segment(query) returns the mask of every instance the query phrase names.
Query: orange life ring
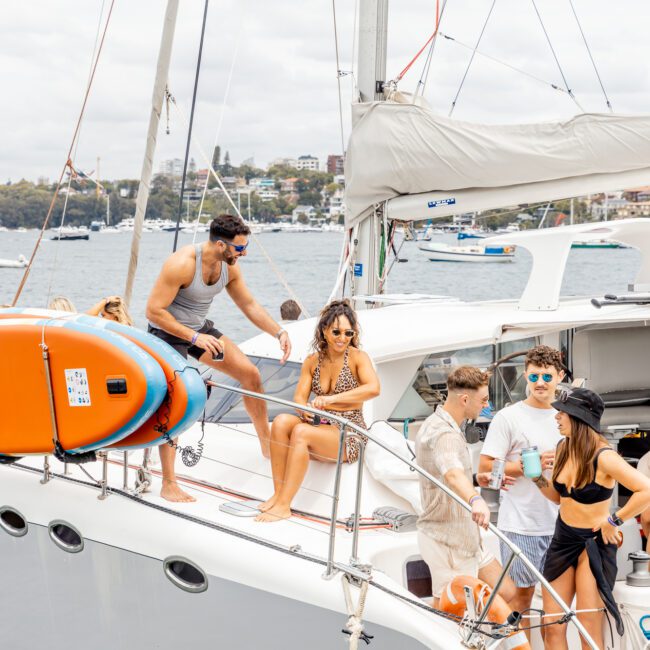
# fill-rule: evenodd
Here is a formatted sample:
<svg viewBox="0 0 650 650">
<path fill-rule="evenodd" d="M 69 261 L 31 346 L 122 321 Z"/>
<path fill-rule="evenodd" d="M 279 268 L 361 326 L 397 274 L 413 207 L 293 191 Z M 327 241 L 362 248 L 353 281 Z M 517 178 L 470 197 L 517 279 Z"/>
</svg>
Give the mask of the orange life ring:
<svg viewBox="0 0 650 650">
<path fill-rule="evenodd" d="M 477 578 L 465 575 L 455 577 L 443 588 L 439 602 L 439 607 L 442 611 L 459 616 L 464 616 L 466 609 L 464 586 L 469 586 L 472 590 L 478 614 L 482 611 L 492 591 L 490 586 Z M 492 602 L 486 618 L 489 622 L 504 623 L 512 611 L 504 599 L 498 593 Z M 517 631 L 508 638 L 508 643 L 504 646 L 511 650 L 532 650 L 523 631 Z"/>
</svg>

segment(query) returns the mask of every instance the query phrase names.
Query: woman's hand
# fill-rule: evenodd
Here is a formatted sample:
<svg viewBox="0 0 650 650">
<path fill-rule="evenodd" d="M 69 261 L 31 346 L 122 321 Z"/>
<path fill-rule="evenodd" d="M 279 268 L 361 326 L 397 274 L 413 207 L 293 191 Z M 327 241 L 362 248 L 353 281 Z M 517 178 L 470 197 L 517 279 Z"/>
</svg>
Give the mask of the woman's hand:
<svg viewBox="0 0 650 650">
<path fill-rule="evenodd" d="M 607 544 L 613 544 L 620 545 L 622 538 L 622 534 L 616 526 L 612 526 L 607 519 L 601 524 L 601 525 L 592 529 L 594 533 L 600 531 L 603 541 Z"/>
<path fill-rule="evenodd" d="M 315 397 L 315 398 L 311 404 L 314 408 L 323 410 L 329 405 L 333 404 L 335 401 L 335 395 L 325 395 L 323 396 L 319 396 Z"/>
<path fill-rule="evenodd" d="M 489 471 L 487 472 L 480 472 L 476 474 L 476 479 L 479 486 L 483 488 L 488 488 L 491 478 L 491 472 Z M 508 475 L 504 474 L 500 489 L 507 491 L 511 485 L 513 485 L 516 481 L 516 479 Z"/>
</svg>

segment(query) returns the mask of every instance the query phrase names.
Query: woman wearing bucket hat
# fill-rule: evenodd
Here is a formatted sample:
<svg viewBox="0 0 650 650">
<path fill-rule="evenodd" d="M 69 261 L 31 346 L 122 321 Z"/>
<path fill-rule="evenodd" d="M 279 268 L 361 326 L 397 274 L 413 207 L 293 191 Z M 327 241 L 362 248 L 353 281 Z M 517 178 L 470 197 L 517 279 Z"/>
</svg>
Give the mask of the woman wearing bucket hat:
<svg viewBox="0 0 650 650">
<path fill-rule="evenodd" d="M 600 396 L 589 390 L 580 388 L 562 392 L 551 405 L 558 411 L 556 418 L 560 432 L 564 437 L 557 447 L 551 483 L 543 476 L 533 479 L 545 496 L 560 506 L 554 535 L 546 555 L 543 574 L 566 603 L 571 603 L 575 594 L 578 610 L 602 610 L 603 605 L 615 620 L 618 633 L 623 635 L 623 625 L 612 591 L 617 574 L 616 553 L 622 537 L 618 527 L 650 506 L 650 480 L 632 467 L 610 447 L 601 432 L 600 419 L 604 410 L 604 404 Z M 604 647 L 602 611 L 590 611 L 577 615 L 600 649 Z M 568 649 L 565 624 L 547 626 L 545 636 L 545 648 L 556 650 Z M 610 502 L 616 480 L 633 493 L 623 508 L 616 508 L 610 515 Z M 544 610 L 549 614 L 562 613 L 553 599 L 544 591 Z"/>
</svg>

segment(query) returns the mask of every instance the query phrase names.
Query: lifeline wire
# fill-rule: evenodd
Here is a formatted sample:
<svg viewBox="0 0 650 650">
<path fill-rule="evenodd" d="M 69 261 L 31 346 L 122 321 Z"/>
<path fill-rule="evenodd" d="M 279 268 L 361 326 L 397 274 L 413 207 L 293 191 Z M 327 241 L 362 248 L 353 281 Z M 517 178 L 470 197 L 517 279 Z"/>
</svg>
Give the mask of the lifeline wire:
<svg viewBox="0 0 650 650">
<path fill-rule="evenodd" d="M 115 0 L 112 0 L 104 28 L 101 40 L 90 78 L 87 86 L 79 116 L 76 124 L 66 160 L 61 172 L 54 195 L 52 199 L 45 219 L 21 281 L 11 304 L 12 308 L 16 305 L 26 282 L 36 254 L 41 242 L 59 193 L 65 171 L 71 163 L 71 157 L 79 132 L 95 74 L 112 14 Z"/>
<path fill-rule="evenodd" d="M 341 87 L 341 80 L 342 72 L 340 68 L 338 38 L 335 0 L 332 0 L 332 11 L 333 19 L 334 37 L 335 53 L 337 77 L 338 94 L 339 116 L 341 143 L 341 149 L 342 155 L 345 155 L 344 132 L 342 102 Z"/>
</svg>

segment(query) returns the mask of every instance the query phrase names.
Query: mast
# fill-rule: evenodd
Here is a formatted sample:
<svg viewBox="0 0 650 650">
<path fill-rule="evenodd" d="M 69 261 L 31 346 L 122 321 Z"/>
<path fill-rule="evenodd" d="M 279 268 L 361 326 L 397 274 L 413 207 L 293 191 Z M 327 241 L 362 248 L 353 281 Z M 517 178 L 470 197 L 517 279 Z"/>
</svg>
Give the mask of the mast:
<svg viewBox="0 0 650 650">
<path fill-rule="evenodd" d="M 140 241 L 149 193 L 158 128 L 167 81 L 179 0 L 168 0 L 164 21 L 153 93 L 146 147 L 138 191 L 134 221 L 134 227 L 128 272 L 124 296 L 126 306 L 130 305 L 138 259 Z"/>
<path fill-rule="evenodd" d="M 358 81 L 359 97 L 361 102 L 380 101 L 384 99 L 383 84 L 386 79 L 386 67 L 388 0 L 361 0 L 359 6 L 358 61 Z M 359 226 L 358 240 L 354 262 L 355 276 L 352 285 L 352 295 L 369 295 L 377 293 L 379 289 L 378 270 L 380 230 L 381 218 L 371 213 Z"/>
</svg>

